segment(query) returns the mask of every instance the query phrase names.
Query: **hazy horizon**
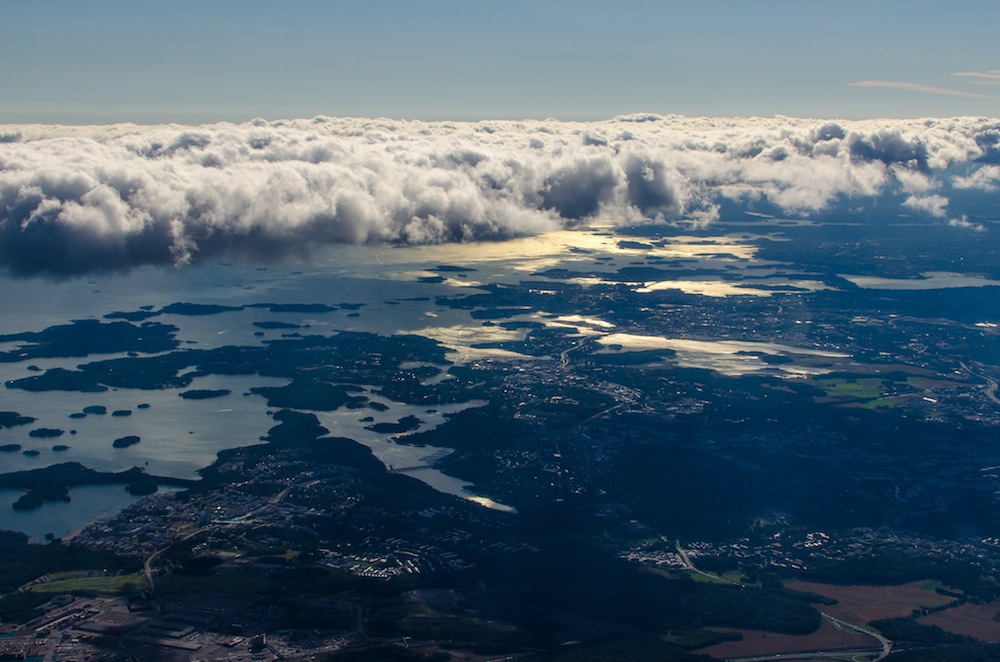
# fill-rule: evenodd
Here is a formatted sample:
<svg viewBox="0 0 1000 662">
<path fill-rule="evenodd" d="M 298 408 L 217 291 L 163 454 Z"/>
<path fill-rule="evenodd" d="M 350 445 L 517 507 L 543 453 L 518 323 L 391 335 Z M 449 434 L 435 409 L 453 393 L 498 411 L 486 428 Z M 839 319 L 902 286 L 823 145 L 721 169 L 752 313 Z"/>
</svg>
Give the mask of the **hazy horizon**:
<svg viewBox="0 0 1000 662">
<path fill-rule="evenodd" d="M 278 5 L 254 0 L 238 4 L 182 2 L 147 6 L 117 1 L 88 4 L 51 0 L 8 5 L 0 37 L 0 83 L 9 92 L 0 103 L 0 123 L 214 122 L 247 120 L 256 117 L 388 117 L 469 121 L 484 118 L 550 118 L 594 120 L 637 111 L 691 116 L 904 117 L 994 116 L 1000 111 L 998 64 L 992 31 L 1000 15 L 997 4 L 978 1 L 963 3 L 961 11 L 933 2 L 843 2 L 834 8 L 777 0 L 761 3 L 662 3 L 632 0 L 609 7 L 600 2 L 512 2 L 496 6 L 441 0 L 422 2 L 323 3 L 306 0 Z"/>
</svg>

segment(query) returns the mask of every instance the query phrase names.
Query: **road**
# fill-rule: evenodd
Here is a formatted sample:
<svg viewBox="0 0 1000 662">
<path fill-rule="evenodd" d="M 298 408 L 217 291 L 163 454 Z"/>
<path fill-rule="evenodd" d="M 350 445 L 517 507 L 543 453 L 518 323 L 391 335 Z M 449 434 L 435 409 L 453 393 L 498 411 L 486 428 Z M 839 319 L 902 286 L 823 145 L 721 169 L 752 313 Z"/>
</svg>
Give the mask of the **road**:
<svg viewBox="0 0 1000 662">
<path fill-rule="evenodd" d="M 818 658 L 827 658 L 839 660 L 851 659 L 858 660 L 860 656 L 869 656 L 879 654 L 880 648 L 869 648 L 867 649 L 846 649 L 826 651 L 822 650 L 768 655 L 752 656 L 736 658 L 728 658 L 725 662 L 778 662 L 788 660 L 814 660 Z"/>
<path fill-rule="evenodd" d="M 873 637 L 879 642 L 881 647 L 791 652 L 733 658 L 728 658 L 726 662 L 775 662 L 787 660 L 813 660 L 817 658 L 827 658 L 843 660 L 848 656 L 854 660 L 860 660 L 862 655 L 871 662 L 879 662 L 884 659 L 890 654 L 892 647 L 892 642 L 880 634 L 866 627 L 852 624 L 820 611 L 822 616 L 838 628 L 846 631 Z"/>
<path fill-rule="evenodd" d="M 891 641 L 875 631 L 866 627 L 852 624 L 820 611 L 821 615 L 839 629 L 872 637 L 879 642 L 880 648 L 846 650 L 842 649 L 813 651 L 793 652 L 777 654 L 736 658 L 731 658 L 726 662 L 759 662 L 783 660 L 808 659 L 820 657 L 826 657 L 842 659 L 845 654 L 854 656 L 863 655 L 875 655 L 870 662 L 878 662 L 884 659 L 890 654 L 892 646 Z M 743 585 L 703 571 L 695 567 L 688 554 L 683 548 L 679 540 L 675 542 L 675 548 L 688 570 L 713 580 L 739 586 Z"/>
<path fill-rule="evenodd" d="M 890 654 L 892 646 L 891 641 L 875 631 L 866 627 L 852 624 L 832 616 L 821 611 L 822 616 L 839 628 L 849 631 L 870 636 L 878 640 L 881 645 L 881 653 L 871 661 L 876 662 L 884 659 Z"/>
<path fill-rule="evenodd" d="M 580 340 L 575 344 L 571 347 L 565 350 L 560 353 L 560 360 L 562 368 L 566 368 L 569 364 L 568 355 L 571 352 L 582 348 L 586 340 L 585 338 Z"/>
<path fill-rule="evenodd" d="M 742 587 L 744 585 L 704 571 L 697 568 L 690 559 L 689 554 L 683 549 L 679 540 L 675 542 L 675 547 L 684 564 L 689 571 L 700 575 L 710 579 L 713 581 Z"/>
<path fill-rule="evenodd" d="M 996 404 L 1000 406 L 1000 399 L 997 395 L 998 387 L 998 382 L 990 377 L 976 372 L 963 362 L 960 362 L 961 367 L 972 375 L 981 379 L 985 380 L 987 384 L 984 390 L 986 397 Z"/>
<path fill-rule="evenodd" d="M 155 590 L 152 564 L 156 558 L 176 544 L 187 540 L 215 526 L 219 522 L 212 522 L 186 533 L 155 550 L 144 560 L 143 571 L 149 586 L 151 595 L 158 596 Z M 272 497 L 263 505 L 245 514 L 241 517 L 244 523 L 249 522 L 256 515 L 267 508 L 276 504 L 280 501 L 293 489 L 319 481 L 312 480 L 290 485 Z"/>
</svg>

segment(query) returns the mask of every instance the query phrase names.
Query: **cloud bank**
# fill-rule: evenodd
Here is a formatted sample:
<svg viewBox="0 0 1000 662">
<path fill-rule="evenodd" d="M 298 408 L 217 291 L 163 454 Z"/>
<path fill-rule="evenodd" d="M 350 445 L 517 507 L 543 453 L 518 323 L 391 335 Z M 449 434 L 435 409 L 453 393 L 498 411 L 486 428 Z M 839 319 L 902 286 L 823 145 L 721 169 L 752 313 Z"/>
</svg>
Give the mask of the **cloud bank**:
<svg viewBox="0 0 1000 662">
<path fill-rule="evenodd" d="M 952 221 L 953 197 L 969 191 L 995 191 L 1000 153 L 1000 121 L 982 118 L 845 122 L 780 118 L 721 119 L 633 115 L 592 123 L 545 121 L 457 123 L 331 118 L 190 127 L 117 125 L 94 127 L 24 125 L 0 127 L 0 267 L 11 273 L 69 275 L 148 264 L 181 266 L 223 256 L 268 259 L 307 254 L 311 248 L 336 243 L 431 243 L 497 240 L 571 226 L 591 220 L 634 222 L 645 220 L 710 222 L 719 215 L 750 211 L 797 216 L 856 214 L 866 209 Z"/>
</svg>

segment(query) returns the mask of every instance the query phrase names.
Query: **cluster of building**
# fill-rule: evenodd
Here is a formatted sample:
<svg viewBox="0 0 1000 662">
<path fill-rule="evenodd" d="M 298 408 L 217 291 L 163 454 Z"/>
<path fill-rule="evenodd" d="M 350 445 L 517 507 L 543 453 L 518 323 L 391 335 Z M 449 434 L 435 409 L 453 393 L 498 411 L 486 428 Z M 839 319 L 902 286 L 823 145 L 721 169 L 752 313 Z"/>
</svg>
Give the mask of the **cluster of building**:
<svg viewBox="0 0 1000 662">
<path fill-rule="evenodd" d="M 357 544 L 343 543 L 331 549 L 321 549 L 322 563 L 327 566 L 344 570 L 355 576 L 386 580 L 405 574 L 418 574 L 427 575 L 448 570 L 464 570 L 474 567 L 473 563 L 468 562 L 452 551 L 445 551 L 431 544 L 413 542 L 396 537 L 384 539 L 369 537 Z M 441 540 L 447 542 L 467 543 L 472 541 L 472 535 L 464 532 L 448 533 Z"/>
<path fill-rule="evenodd" d="M 839 561 L 870 556 L 874 553 L 893 554 L 922 559 L 933 559 L 977 564 L 990 573 L 1000 570 L 1000 557 L 995 548 L 1000 546 L 996 539 L 988 538 L 980 542 L 950 540 L 896 532 L 886 529 L 859 528 L 835 535 L 820 531 L 777 532 L 755 540 L 745 537 L 723 543 L 699 541 L 684 544 L 686 552 L 696 566 L 698 557 L 711 557 L 737 560 L 743 568 L 781 568 L 801 571 L 820 561 Z M 674 561 L 676 556 L 669 551 L 633 549 L 621 553 L 620 557 L 640 562 L 667 565 L 656 561 Z"/>
</svg>

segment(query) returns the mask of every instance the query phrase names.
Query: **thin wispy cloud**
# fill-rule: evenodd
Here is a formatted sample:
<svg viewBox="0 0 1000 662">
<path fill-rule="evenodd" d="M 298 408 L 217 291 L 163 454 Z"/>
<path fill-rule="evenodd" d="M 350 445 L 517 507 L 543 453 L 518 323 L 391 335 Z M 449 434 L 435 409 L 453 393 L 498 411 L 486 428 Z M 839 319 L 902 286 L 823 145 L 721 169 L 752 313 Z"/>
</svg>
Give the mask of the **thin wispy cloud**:
<svg viewBox="0 0 1000 662">
<path fill-rule="evenodd" d="M 987 85 L 1000 84 L 1000 70 L 991 70 L 984 72 L 978 72 L 972 71 L 952 73 L 953 76 L 971 79 L 969 82 L 979 85 Z"/>
<path fill-rule="evenodd" d="M 922 93 L 946 96 L 987 99 L 996 99 L 996 97 L 979 93 L 970 92 L 909 82 L 868 80 L 863 80 L 849 84 L 858 87 L 872 87 L 894 89 L 918 92 Z"/>
</svg>

